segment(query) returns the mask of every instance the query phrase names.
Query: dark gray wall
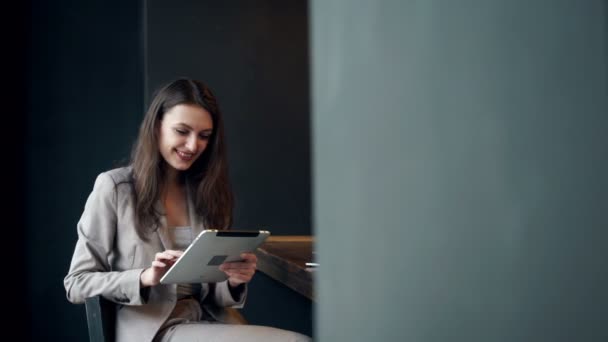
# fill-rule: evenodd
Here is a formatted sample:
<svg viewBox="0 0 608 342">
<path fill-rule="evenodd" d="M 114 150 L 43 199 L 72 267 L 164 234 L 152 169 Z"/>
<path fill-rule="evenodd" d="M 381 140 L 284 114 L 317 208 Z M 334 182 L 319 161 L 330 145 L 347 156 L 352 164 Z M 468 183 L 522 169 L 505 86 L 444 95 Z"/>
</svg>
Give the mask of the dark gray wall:
<svg viewBox="0 0 608 342">
<path fill-rule="evenodd" d="M 65 297 L 63 278 L 67 273 L 76 240 L 76 225 L 97 174 L 116 166 L 127 158 L 143 111 L 143 75 L 141 5 L 139 1 L 52 1 L 34 1 L 32 5 L 29 59 L 28 113 L 24 130 L 26 157 L 25 181 L 26 207 L 26 245 L 25 262 L 27 277 L 23 279 L 21 292 L 11 294 L 19 297 L 28 296 L 29 317 L 15 318 L 29 323 L 23 332 L 35 340 L 84 341 L 88 340 L 84 306 L 70 304 Z"/>
<path fill-rule="evenodd" d="M 607 201 L 608 185 L 608 13 L 606 1 L 384 1 L 312 1 L 311 18 L 313 108 L 314 222 L 320 256 L 316 324 L 320 341 L 608 341 L 608 258 Z"/>
<path fill-rule="evenodd" d="M 311 231 L 310 194 L 308 26 L 307 1 L 288 2 L 277 0 L 252 1 L 238 0 L 215 2 L 188 0 L 171 1 L 148 0 L 146 12 L 146 84 L 148 96 L 164 83 L 181 76 L 197 78 L 209 84 L 218 97 L 225 119 L 231 178 L 236 198 L 234 228 L 257 229 L 265 227 L 276 235 L 302 234 L 309 235 Z"/>
</svg>

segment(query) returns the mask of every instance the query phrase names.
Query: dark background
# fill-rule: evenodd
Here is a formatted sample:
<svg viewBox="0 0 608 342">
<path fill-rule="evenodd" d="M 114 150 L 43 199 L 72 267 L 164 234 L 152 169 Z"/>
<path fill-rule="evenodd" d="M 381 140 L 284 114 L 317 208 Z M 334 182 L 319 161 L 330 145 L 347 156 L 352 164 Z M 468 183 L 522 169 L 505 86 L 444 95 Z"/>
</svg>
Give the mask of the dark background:
<svg viewBox="0 0 608 342">
<path fill-rule="evenodd" d="M 275 234 L 310 234 L 309 79 L 307 1 L 223 1 L 219 2 L 197 1 L 174 1 L 148 0 L 146 11 L 146 94 L 149 99 L 156 88 L 181 75 L 186 75 L 206 81 L 216 93 L 225 118 L 231 176 L 237 197 L 234 227 L 247 229 L 265 226 Z"/>
<path fill-rule="evenodd" d="M 308 43 L 307 2 L 287 4 L 280 1 L 230 1 L 219 4 L 193 1 L 166 2 L 156 1 L 33 1 L 19 8 L 20 25 L 6 27 L 12 31 L 14 51 L 7 101 L 15 106 L 8 125 L 18 138 L 3 137 L 11 166 L 6 169 L 11 197 L 9 209 L 10 253 L 19 253 L 19 261 L 9 265 L 19 281 L 10 289 L 12 310 L 27 325 L 22 339 L 80 341 L 88 339 L 84 306 L 70 304 L 65 297 L 63 278 L 67 273 L 76 238 L 76 225 L 97 173 L 126 164 L 141 119 L 153 91 L 166 82 L 183 75 L 205 81 L 214 89 L 225 117 L 231 176 L 236 197 L 235 228 L 246 229 L 266 228 L 276 235 L 311 234 L 310 191 Z M 249 301 L 243 313 L 250 323 L 269 325 L 312 334 L 312 304 L 259 272 L 251 283 Z"/>
<path fill-rule="evenodd" d="M 0 59 L 2 63 L 1 99 L 2 133 L 0 137 L 0 143 L 2 147 L 2 159 L 1 176 L 5 183 L 1 185 L 2 193 L 1 199 L 3 219 L 2 252 L 5 256 L 2 265 L 2 274 L 0 283 L 3 294 L 3 307 L 9 308 L 10 318 L 1 321 L 2 331 L 14 330 L 28 334 L 27 317 L 29 309 L 29 300 L 24 294 L 24 286 L 26 282 L 25 259 L 25 248 L 24 201 L 25 195 L 23 189 L 25 178 L 23 174 L 23 167 L 26 138 L 25 131 L 25 116 L 27 100 L 27 80 L 24 76 L 27 69 L 27 40 L 30 20 L 28 3 L 15 3 L 10 12 L 11 20 L 0 20 L 0 37 L 3 47 Z"/>
</svg>

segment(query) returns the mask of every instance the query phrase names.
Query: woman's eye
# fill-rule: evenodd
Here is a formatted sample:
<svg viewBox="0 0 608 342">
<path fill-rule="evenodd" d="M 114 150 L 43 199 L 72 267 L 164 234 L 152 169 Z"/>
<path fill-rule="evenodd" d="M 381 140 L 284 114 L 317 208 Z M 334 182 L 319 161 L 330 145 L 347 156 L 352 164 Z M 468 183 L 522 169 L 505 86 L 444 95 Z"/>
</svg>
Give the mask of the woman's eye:
<svg viewBox="0 0 608 342">
<path fill-rule="evenodd" d="M 200 138 L 203 140 L 208 140 L 210 137 L 210 135 L 200 135 Z"/>
<path fill-rule="evenodd" d="M 185 130 L 179 129 L 175 129 L 176 132 L 181 135 L 186 135 L 188 132 Z"/>
</svg>

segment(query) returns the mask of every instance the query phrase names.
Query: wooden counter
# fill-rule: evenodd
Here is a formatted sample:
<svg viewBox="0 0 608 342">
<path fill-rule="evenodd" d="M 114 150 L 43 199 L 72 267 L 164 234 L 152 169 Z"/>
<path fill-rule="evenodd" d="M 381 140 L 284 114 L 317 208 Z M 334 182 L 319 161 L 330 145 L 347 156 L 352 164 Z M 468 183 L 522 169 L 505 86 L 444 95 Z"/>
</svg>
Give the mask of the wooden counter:
<svg viewBox="0 0 608 342">
<path fill-rule="evenodd" d="M 314 300 L 314 294 L 313 277 L 315 270 L 307 267 L 304 263 L 313 261 L 313 243 L 314 241 L 312 236 L 270 236 L 263 245 L 256 250 L 256 254 L 258 258 L 257 269 L 270 277 L 309 299 Z"/>
</svg>

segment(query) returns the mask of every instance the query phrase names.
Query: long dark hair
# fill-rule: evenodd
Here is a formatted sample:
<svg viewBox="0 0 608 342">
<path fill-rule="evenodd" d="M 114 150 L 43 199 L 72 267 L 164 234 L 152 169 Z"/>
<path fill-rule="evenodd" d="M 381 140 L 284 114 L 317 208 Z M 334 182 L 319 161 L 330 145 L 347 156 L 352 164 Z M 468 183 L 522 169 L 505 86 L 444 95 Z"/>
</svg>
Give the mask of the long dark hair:
<svg viewBox="0 0 608 342">
<path fill-rule="evenodd" d="M 141 124 L 138 138 L 132 151 L 131 162 L 133 173 L 136 230 L 140 238 L 147 240 L 148 233 L 157 229 L 160 225 L 160 214 L 155 206 L 160 198 L 164 176 L 164 161 L 158 148 L 157 128 L 165 113 L 175 106 L 181 104 L 197 105 L 207 110 L 211 115 L 214 127 L 206 149 L 183 175 L 187 178 L 194 195 L 194 202 L 196 213 L 201 219 L 207 229 L 229 229 L 232 221 L 232 213 L 234 202 L 228 175 L 228 166 L 224 139 L 223 122 L 216 98 L 210 89 L 202 82 L 182 77 L 166 85 L 156 93 Z"/>
</svg>

